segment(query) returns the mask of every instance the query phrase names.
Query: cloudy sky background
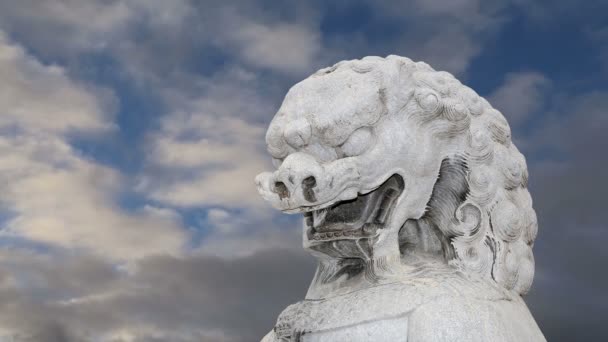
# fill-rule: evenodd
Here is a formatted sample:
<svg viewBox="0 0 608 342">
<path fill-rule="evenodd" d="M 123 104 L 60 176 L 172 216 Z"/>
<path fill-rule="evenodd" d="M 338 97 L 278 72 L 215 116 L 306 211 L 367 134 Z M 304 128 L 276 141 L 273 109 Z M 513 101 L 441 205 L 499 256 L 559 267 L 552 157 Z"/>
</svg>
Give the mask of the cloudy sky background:
<svg viewBox="0 0 608 342">
<path fill-rule="evenodd" d="M 604 1 L 445 0 L 379 1 L 232 1 L 92 0 L 0 1 L 0 341 L 256 341 L 270 329 L 282 308 L 303 296 L 314 271 L 314 260 L 300 249 L 300 218 L 277 214 L 257 197 L 252 177 L 270 165 L 263 138 L 266 127 L 290 86 L 318 69 L 344 59 L 397 54 L 427 62 L 439 70 L 447 70 L 490 100 L 510 121 L 515 142 L 528 158 L 531 191 L 539 218 L 540 231 L 535 248 L 537 271 L 534 286 L 526 300 L 549 341 L 607 340 L 608 268 L 607 152 L 608 110 L 608 3 Z"/>
</svg>

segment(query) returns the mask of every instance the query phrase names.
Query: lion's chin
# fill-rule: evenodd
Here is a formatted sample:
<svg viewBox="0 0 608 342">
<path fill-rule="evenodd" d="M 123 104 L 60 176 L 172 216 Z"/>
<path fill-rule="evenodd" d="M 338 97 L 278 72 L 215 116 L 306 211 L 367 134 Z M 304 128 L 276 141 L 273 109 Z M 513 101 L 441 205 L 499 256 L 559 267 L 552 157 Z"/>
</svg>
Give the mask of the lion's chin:
<svg viewBox="0 0 608 342">
<path fill-rule="evenodd" d="M 383 184 L 376 189 L 364 195 L 359 195 L 354 199 L 337 202 L 328 207 L 304 213 L 308 241 L 311 245 L 317 245 L 338 240 L 355 240 L 368 239 L 377 235 L 379 230 L 384 228 L 400 195 L 403 191 L 404 185 L 403 179 L 398 175 L 392 175 Z"/>
</svg>

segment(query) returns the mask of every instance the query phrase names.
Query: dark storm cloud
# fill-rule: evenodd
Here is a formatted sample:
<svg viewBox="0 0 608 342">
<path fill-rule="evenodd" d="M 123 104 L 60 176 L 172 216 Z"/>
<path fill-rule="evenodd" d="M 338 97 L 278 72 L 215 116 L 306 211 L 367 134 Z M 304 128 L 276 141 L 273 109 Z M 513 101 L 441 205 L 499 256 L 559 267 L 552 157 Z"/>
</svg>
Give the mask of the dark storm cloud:
<svg viewBox="0 0 608 342">
<path fill-rule="evenodd" d="M 608 335 L 601 323 L 608 309 L 608 274 L 602 271 L 608 258 L 608 250 L 604 247 L 608 237 L 608 213 L 606 209 L 606 194 L 608 190 L 608 183 L 605 178 L 608 161 L 606 154 L 608 123 L 608 92 L 594 92 L 559 101 L 559 107 L 547 117 L 527 143 L 530 177 L 530 187 L 539 221 L 539 235 L 535 248 L 537 273 L 533 290 L 526 299 L 549 341 L 604 340 Z"/>
<path fill-rule="evenodd" d="M 93 258 L 65 257 L 50 264 L 46 258 L 30 254 L 20 253 L 18 262 L 0 263 L 3 277 L 0 287 L 0 327 L 15 329 L 16 341 L 83 341 L 95 336 L 102 336 L 109 331 L 118 331 L 122 328 L 139 330 L 138 341 L 166 340 L 201 341 L 250 341 L 259 339 L 273 327 L 275 318 L 286 305 L 303 297 L 313 272 L 313 259 L 300 251 L 268 250 L 249 257 L 229 260 L 214 257 L 202 256 L 181 259 L 167 256 L 149 257 L 136 264 L 133 273 L 127 274 Z M 40 293 L 41 289 L 53 289 L 54 295 Z M 118 334 L 114 340 L 122 341 Z M 102 288 L 101 292 L 91 290 Z"/>
<path fill-rule="evenodd" d="M 579 222 L 583 225 L 598 225 L 605 221 L 607 213 L 602 210 L 604 197 L 608 188 L 608 183 L 603 180 L 603 171 L 608 165 L 605 148 L 607 139 L 605 133 L 608 128 L 608 92 L 596 91 L 573 97 L 565 101 L 561 100 L 556 105 L 560 106 L 546 118 L 526 144 L 528 153 L 533 162 L 530 168 L 536 177 L 532 187 L 538 199 L 536 206 L 538 211 L 551 220 L 547 223 L 557 224 L 567 219 Z"/>
</svg>

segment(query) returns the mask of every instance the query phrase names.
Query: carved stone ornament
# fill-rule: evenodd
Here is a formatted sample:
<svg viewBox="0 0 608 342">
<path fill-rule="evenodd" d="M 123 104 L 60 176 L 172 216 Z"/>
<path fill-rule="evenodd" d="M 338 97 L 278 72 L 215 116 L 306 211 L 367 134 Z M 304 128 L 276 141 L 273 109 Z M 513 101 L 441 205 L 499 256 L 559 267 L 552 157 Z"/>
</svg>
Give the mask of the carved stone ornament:
<svg viewBox="0 0 608 342">
<path fill-rule="evenodd" d="M 304 300 L 288 306 L 280 315 L 275 326 L 262 341 L 517 341 L 546 341 L 521 296 L 530 288 L 534 275 L 533 243 L 537 233 L 537 219 L 527 187 L 528 176 L 525 158 L 512 143 L 509 125 L 502 114 L 470 88 L 462 84 L 448 72 L 436 71 L 425 63 L 398 56 L 387 56 L 340 62 L 317 72 L 290 89 L 267 131 L 266 143 L 277 170 L 256 176 L 259 193 L 276 208 L 286 213 L 304 213 L 303 245 L 319 260 L 317 270 Z"/>
</svg>

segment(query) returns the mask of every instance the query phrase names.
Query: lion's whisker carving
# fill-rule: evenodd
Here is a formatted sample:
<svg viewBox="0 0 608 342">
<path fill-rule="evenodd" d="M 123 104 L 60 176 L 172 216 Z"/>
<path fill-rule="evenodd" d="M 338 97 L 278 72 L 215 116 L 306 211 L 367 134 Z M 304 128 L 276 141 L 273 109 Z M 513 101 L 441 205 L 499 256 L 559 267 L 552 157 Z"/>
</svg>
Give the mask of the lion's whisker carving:
<svg viewBox="0 0 608 342">
<path fill-rule="evenodd" d="M 280 316 L 275 328 L 263 341 L 456 341 L 545 341 L 521 297 L 531 286 L 534 270 L 532 247 L 537 231 L 536 217 L 527 188 L 528 175 L 524 157 L 512 143 L 509 125 L 502 115 L 485 100 L 446 72 L 434 70 L 426 64 L 395 56 L 341 62 L 318 72 L 291 88 L 267 131 L 266 142 L 278 170 L 259 174 L 256 181 L 260 194 L 276 208 L 286 213 L 304 213 L 303 245 L 318 259 L 318 267 L 305 299 L 287 308 Z"/>
</svg>

